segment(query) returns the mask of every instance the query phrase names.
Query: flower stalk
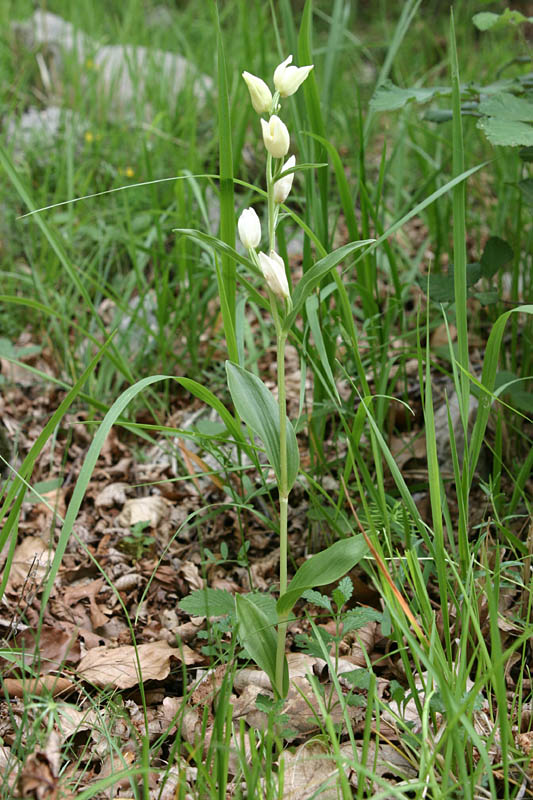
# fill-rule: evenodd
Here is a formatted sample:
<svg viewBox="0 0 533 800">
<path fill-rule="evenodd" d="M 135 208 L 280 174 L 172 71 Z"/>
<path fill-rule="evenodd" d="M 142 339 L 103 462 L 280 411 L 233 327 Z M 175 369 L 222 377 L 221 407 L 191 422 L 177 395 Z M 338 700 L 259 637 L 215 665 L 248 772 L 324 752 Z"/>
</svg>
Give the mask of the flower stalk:
<svg viewBox="0 0 533 800">
<path fill-rule="evenodd" d="M 293 56 L 289 57 L 278 66 L 274 74 L 275 91 L 272 97 L 268 87 L 261 79 L 247 72 L 243 73 L 254 109 L 258 114 L 265 113 L 270 114 L 268 121 L 261 118 L 261 127 L 264 146 L 267 152 L 266 163 L 267 210 L 268 224 L 268 254 L 256 251 L 261 238 L 258 217 L 251 208 L 243 212 L 239 221 L 239 231 L 242 242 L 254 263 L 260 268 L 264 277 L 275 327 L 277 343 L 277 377 L 279 420 L 279 471 L 278 475 L 280 556 L 279 589 L 281 598 L 287 591 L 288 537 L 288 503 L 290 491 L 288 468 L 288 441 L 285 375 L 285 349 L 288 332 L 285 326 L 285 320 L 292 307 L 289 284 L 284 263 L 276 251 L 276 233 L 280 204 L 285 202 L 291 190 L 294 174 L 287 176 L 276 184 L 284 169 L 295 168 L 295 157 L 291 156 L 283 163 L 290 146 L 290 135 L 285 123 L 276 115 L 280 108 L 280 97 L 288 97 L 296 91 L 312 69 L 312 65 L 301 67 L 290 66 Z M 285 645 L 288 620 L 288 613 L 282 613 L 278 619 L 275 665 L 274 688 L 279 697 L 285 696 L 284 678 L 286 666 Z"/>
</svg>

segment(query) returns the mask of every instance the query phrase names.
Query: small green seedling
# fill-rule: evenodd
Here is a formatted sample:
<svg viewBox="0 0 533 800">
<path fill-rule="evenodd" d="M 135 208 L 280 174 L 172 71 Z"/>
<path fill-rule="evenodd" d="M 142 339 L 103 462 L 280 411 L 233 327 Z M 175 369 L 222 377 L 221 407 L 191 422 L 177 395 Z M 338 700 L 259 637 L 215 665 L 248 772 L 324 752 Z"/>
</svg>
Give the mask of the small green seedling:
<svg viewBox="0 0 533 800">
<path fill-rule="evenodd" d="M 121 542 L 122 548 L 131 554 L 136 562 L 141 560 L 148 550 L 152 547 L 155 542 L 155 538 L 147 533 L 147 530 L 150 526 L 151 522 L 142 520 L 132 525 L 130 530 L 130 534 L 124 537 Z"/>
</svg>

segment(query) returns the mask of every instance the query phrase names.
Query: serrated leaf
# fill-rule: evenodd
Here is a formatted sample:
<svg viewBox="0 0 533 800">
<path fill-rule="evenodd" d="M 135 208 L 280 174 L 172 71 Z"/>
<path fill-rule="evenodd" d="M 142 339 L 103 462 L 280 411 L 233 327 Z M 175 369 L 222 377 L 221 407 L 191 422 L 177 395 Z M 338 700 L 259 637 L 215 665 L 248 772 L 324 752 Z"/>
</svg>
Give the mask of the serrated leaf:
<svg viewBox="0 0 533 800">
<path fill-rule="evenodd" d="M 226 368 L 229 391 L 238 414 L 243 420 L 262 441 L 269 461 L 275 472 L 279 484 L 281 480 L 279 406 L 272 394 L 257 376 L 232 362 L 226 361 Z M 286 417 L 287 447 L 287 473 L 288 491 L 294 485 L 299 469 L 299 452 L 295 432 L 290 420 Z"/>
<path fill-rule="evenodd" d="M 533 103 L 529 100 L 523 97 L 519 97 L 507 92 L 501 92 L 490 97 L 483 99 L 479 104 L 479 109 L 480 113 L 487 116 L 500 118 L 504 120 L 514 120 L 526 122 L 533 122 Z"/>
<path fill-rule="evenodd" d="M 491 278 L 510 261 L 512 260 L 514 254 L 512 249 L 506 241 L 497 236 L 493 236 L 488 239 L 480 260 L 481 268 L 481 274 L 486 278 Z"/>
<path fill-rule="evenodd" d="M 351 631 L 357 630 L 367 625 L 371 622 L 379 622 L 382 620 L 383 614 L 375 609 L 366 607 L 357 609 L 347 614 L 343 619 L 343 633 L 345 634 Z"/>
<path fill-rule="evenodd" d="M 371 111 L 378 112 L 397 110 L 404 107 L 408 103 L 414 101 L 418 103 L 423 103 L 427 102 L 435 97 L 450 95 L 451 91 L 449 87 L 416 88 L 412 87 L 404 88 L 399 87 L 389 80 L 377 88 L 370 102 Z"/>
<path fill-rule="evenodd" d="M 303 592 L 317 586 L 322 586 L 337 581 L 353 568 L 367 552 L 367 547 L 363 535 L 358 535 L 336 542 L 325 550 L 313 556 L 300 566 L 290 583 L 287 592 L 280 597 L 277 604 L 278 615 L 288 614 Z"/>
<path fill-rule="evenodd" d="M 344 599 L 345 603 L 349 601 L 353 594 L 353 584 L 349 576 L 344 576 L 340 581 L 337 588 L 341 593 Z"/>
<path fill-rule="evenodd" d="M 507 8 L 500 14 L 492 12 L 479 12 L 473 16 L 472 21 L 477 28 L 482 31 L 486 31 L 495 28 L 501 28 L 510 25 L 516 25 L 528 22 L 533 22 L 533 17 L 528 17 L 518 11 Z"/>
<path fill-rule="evenodd" d="M 273 688 L 275 688 L 276 664 L 276 656 L 277 644 L 275 630 L 266 614 L 253 602 L 245 595 L 237 595 L 235 599 L 239 637 L 245 649 L 254 662 L 268 675 Z M 288 665 L 285 657 L 284 672 L 284 679 L 283 694 L 287 695 L 289 682 Z"/>
<path fill-rule="evenodd" d="M 371 674 L 369 670 L 362 668 L 358 668 L 351 671 L 342 673 L 342 678 L 347 680 L 353 688 L 364 689 L 369 689 L 371 681 Z"/>
<path fill-rule="evenodd" d="M 207 588 L 193 591 L 187 596 L 181 599 L 179 603 L 180 608 L 192 616 L 196 616 L 215 617 L 228 615 L 235 616 L 235 600 L 234 596 L 225 590 Z"/>
<path fill-rule="evenodd" d="M 332 608 L 330 599 L 325 595 L 323 595 L 319 592 L 313 589 L 309 589 L 302 593 L 302 597 L 308 602 L 312 604 L 322 608 L 332 613 Z"/>
<path fill-rule="evenodd" d="M 524 122 L 513 120 L 506 120 L 494 117 L 484 117 L 478 121 L 477 127 L 482 130 L 491 144 L 499 146 L 533 146 L 533 127 Z"/>
</svg>

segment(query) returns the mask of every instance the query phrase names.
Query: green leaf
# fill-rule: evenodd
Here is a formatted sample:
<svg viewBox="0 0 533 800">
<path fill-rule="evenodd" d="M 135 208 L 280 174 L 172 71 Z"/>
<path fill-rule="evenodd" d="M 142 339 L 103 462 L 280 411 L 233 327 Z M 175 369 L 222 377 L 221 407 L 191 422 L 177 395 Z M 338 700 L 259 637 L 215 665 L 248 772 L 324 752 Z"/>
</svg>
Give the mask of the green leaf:
<svg viewBox="0 0 533 800">
<path fill-rule="evenodd" d="M 450 265 L 447 274 L 443 275 L 439 274 L 430 274 L 429 279 L 429 290 L 428 285 L 427 276 L 420 276 L 417 281 L 424 292 L 429 291 L 429 296 L 433 302 L 441 303 L 454 302 L 455 296 L 455 288 L 454 284 L 455 278 L 453 265 Z M 476 262 L 466 265 L 466 278 L 468 287 L 475 285 L 482 275 L 480 263 Z"/>
<path fill-rule="evenodd" d="M 311 557 L 300 566 L 290 583 L 287 592 L 280 597 L 277 604 L 277 609 L 280 616 L 289 613 L 295 603 L 305 591 L 314 587 L 328 584 L 338 580 L 353 568 L 367 552 L 367 546 L 362 535 L 358 535 L 336 542 L 325 550 Z"/>
<path fill-rule="evenodd" d="M 374 242 L 374 238 L 373 239 L 351 242 L 337 249 L 320 260 L 307 271 L 295 288 L 292 296 L 293 310 L 287 317 L 284 324 L 285 330 L 289 330 L 308 297 L 328 272 L 338 265 L 341 261 L 354 251 Z"/>
<path fill-rule="evenodd" d="M 533 163 L 533 146 L 529 146 L 527 147 L 523 147 L 519 152 L 519 156 L 521 160 L 527 163 Z"/>
<path fill-rule="evenodd" d="M 520 181 L 517 185 L 522 194 L 522 197 L 524 201 L 528 206 L 533 207 L 533 178 L 527 178 Z"/>
<path fill-rule="evenodd" d="M 237 595 L 235 599 L 239 637 L 248 654 L 259 667 L 268 675 L 273 688 L 275 688 L 277 642 L 274 628 L 266 614 L 253 602 L 245 595 Z M 284 696 L 287 692 L 289 683 L 288 665 L 285 657 L 284 678 Z"/>
<path fill-rule="evenodd" d="M 482 31 L 486 31 L 495 28 L 502 28 L 508 25 L 516 25 L 528 22 L 533 23 L 533 17 L 527 17 L 518 11 L 506 8 L 502 14 L 498 14 L 493 12 L 479 12 L 473 16 L 472 21 L 477 28 Z"/>
<path fill-rule="evenodd" d="M 179 603 L 179 607 L 192 616 L 216 617 L 228 615 L 234 617 L 236 612 L 235 607 L 235 597 L 226 590 L 206 588 L 193 591 L 187 596 L 181 599 Z"/>
<path fill-rule="evenodd" d="M 367 625 L 371 622 L 379 622 L 383 619 L 383 614 L 375 609 L 366 607 L 356 609 L 348 613 L 343 620 L 343 633 L 345 634 L 351 631 L 357 630 Z"/>
<path fill-rule="evenodd" d="M 479 109 L 480 113 L 486 116 L 495 117 L 505 120 L 529 122 L 533 122 L 533 103 L 529 100 L 523 97 L 519 97 L 507 92 L 501 92 L 483 100 L 479 104 Z"/>
<path fill-rule="evenodd" d="M 272 394 L 257 376 L 230 361 L 226 361 L 226 368 L 229 390 L 237 412 L 242 419 L 262 441 L 269 461 L 275 472 L 279 484 L 281 480 L 280 445 L 279 406 Z M 286 417 L 287 445 L 287 489 L 290 490 L 294 484 L 299 470 L 299 453 L 295 432 L 290 420 Z"/>
<path fill-rule="evenodd" d="M 202 231 L 194 229 L 184 228 L 177 228 L 172 231 L 181 234 L 190 238 L 195 239 L 204 244 L 207 245 L 223 256 L 231 257 L 236 262 L 244 266 L 254 274 L 260 276 L 261 274 L 259 270 L 248 257 L 242 255 L 233 247 L 222 241 L 218 238 Z"/>
<path fill-rule="evenodd" d="M 494 117 L 486 117 L 478 120 L 477 127 L 482 130 L 491 144 L 499 146 L 533 146 L 533 127 L 524 122 L 513 120 L 506 120 Z"/>
<path fill-rule="evenodd" d="M 317 591 L 313 589 L 309 589 L 302 593 L 302 597 L 311 604 L 315 605 L 328 611 L 332 613 L 332 607 L 331 602 L 328 596 L 324 595 Z"/>
<path fill-rule="evenodd" d="M 178 383 L 199 399 L 211 406 L 219 415 L 226 426 L 227 430 L 231 433 L 235 440 L 241 444 L 245 442 L 240 426 L 223 404 L 211 391 L 198 382 L 188 378 L 183 377 L 175 378 Z"/>
<path fill-rule="evenodd" d="M 512 249 L 506 241 L 497 236 L 493 236 L 488 239 L 480 260 L 482 277 L 491 278 L 509 262 L 512 260 L 514 254 Z"/>
<path fill-rule="evenodd" d="M 397 86 L 391 81 L 387 80 L 380 86 L 376 90 L 370 102 L 370 109 L 374 112 L 379 112 L 397 110 L 404 107 L 408 103 L 412 101 L 419 103 L 424 103 L 436 97 L 445 96 L 449 96 L 452 90 L 448 87 L 416 88 L 411 87 L 407 88 L 401 88 Z"/>
</svg>

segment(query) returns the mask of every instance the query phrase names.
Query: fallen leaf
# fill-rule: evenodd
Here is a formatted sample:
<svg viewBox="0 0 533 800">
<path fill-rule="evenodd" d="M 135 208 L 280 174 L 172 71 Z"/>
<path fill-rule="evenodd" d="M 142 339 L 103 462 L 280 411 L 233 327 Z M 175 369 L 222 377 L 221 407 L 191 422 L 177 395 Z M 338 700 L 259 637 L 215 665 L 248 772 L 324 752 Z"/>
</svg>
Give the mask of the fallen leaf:
<svg viewBox="0 0 533 800">
<path fill-rule="evenodd" d="M 23 681 L 16 679 L 7 678 L 3 680 L 3 688 L 11 698 L 15 697 L 22 698 L 30 694 L 39 696 L 50 693 L 53 697 L 67 692 L 74 688 L 75 684 L 68 679 L 51 675 L 44 675 L 37 678 Z"/>
<path fill-rule="evenodd" d="M 430 339 L 430 343 L 432 348 L 448 346 L 448 330 L 450 339 L 453 342 L 457 339 L 457 330 L 455 326 L 450 324 L 447 326 L 443 323 L 435 327 Z"/>
<path fill-rule="evenodd" d="M 30 666 L 38 663 L 38 670 L 43 674 L 58 670 L 66 663 L 76 663 L 80 658 L 80 649 L 76 634 L 70 633 L 59 628 L 43 625 L 38 635 L 33 630 L 28 629 L 18 634 L 15 639 L 15 644 L 22 652 L 23 665 Z"/>
<path fill-rule="evenodd" d="M 170 658 L 182 661 L 187 665 L 197 663 L 203 659 L 190 648 L 184 644 L 179 648 L 173 648 L 165 641 L 157 641 L 140 645 L 136 648 L 129 645 L 114 648 L 109 646 L 93 648 L 81 660 L 78 666 L 78 675 L 85 680 L 99 687 L 112 685 L 120 689 L 130 688 L 138 684 L 140 679 L 144 682 L 151 680 L 164 680 L 170 672 Z"/>
<path fill-rule="evenodd" d="M 306 800 L 312 797 L 317 797 L 321 800 L 337 800 L 338 792 L 340 788 L 338 771 L 335 761 L 328 752 L 324 745 L 317 741 L 310 741 L 299 746 L 294 752 L 284 751 L 281 756 L 283 767 L 284 782 L 283 787 L 283 800 Z"/>
<path fill-rule="evenodd" d="M 122 511 L 117 520 L 120 525 L 124 527 L 129 527 L 141 522 L 149 522 L 150 526 L 155 528 L 169 513 L 169 506 L 165 500 L 161 497 L 155 495 L 147 497 L 130 499 L 126 501 Z"/>
<path fill-rule="evenodd" d="M 127 494 L 128 490 L 131 491 L 130 485 L 124 482 L 115 482 L 107 485 L 101 490 L 95 498 L 95 506 L 98 508 L 110 508 L 115 505 L 122 506 L 127 502 Z"/>
<path fill-rule="evenodd" d="M 34 586 L 42 583 L 54 554 L 43 540 L 37 537 L 29 537 L 25 538 L 15 549 L 8 582 L 6 589 L 9 591 L 21 586 L 28 581 Z"/>
<path fill-rule="evenodd" d="M 398 466 L 401 470 L 405 464 L 412 459 L 420 460 L 426 458 L 426 442 L 425 435 L 421 435 L 417 430 L 409 433 L 405 433 L 392 437 L 389 444 L 391 452 Z"/>
</svg>

